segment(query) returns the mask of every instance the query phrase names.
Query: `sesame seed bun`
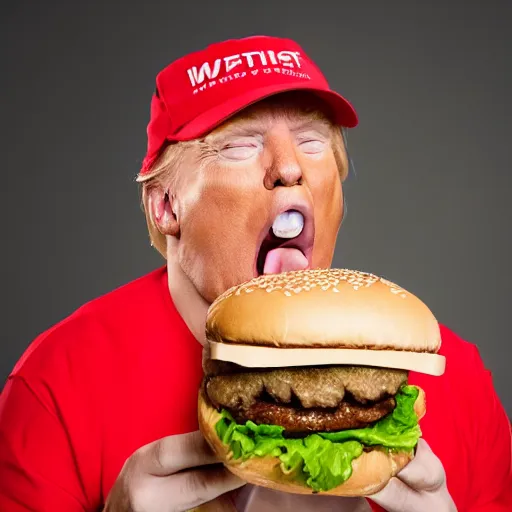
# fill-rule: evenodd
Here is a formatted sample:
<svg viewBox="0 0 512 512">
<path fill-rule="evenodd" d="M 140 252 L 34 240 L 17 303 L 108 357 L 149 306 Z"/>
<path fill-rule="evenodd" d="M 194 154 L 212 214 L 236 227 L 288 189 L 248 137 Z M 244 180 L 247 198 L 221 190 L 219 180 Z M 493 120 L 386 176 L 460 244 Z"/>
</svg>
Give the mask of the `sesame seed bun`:
<svg viewBox="0 0 512 512">
<path fill-rule="evenodd" d="M 282 274 L 261 276 L 241 285 L 232 288 L 216 299 L 209 309 L 206 324 L 206 334 L 209 341 L 220 343 L 287 348 L 339 348 L 406 351 L 435 353 L 440 349 L 441 339 L 438 322 L 430 310 L 418 297 L 386 279 L 368 273 L 344 269 L 321 269 L 286 272 Z"/>
<path fill-rule="evenodd" d="M 210 307 L 205 321 L 211 361 L 227 363 L 227 374 L 235 363 L 237 372 L 250 373 L 251 367 L 260 369 L 254 375 L 271 374 L 279 367 L 365 366 L 378 368 L 381 376 L 393 368 L 441 376 L 445 368 L 445 357 L 438 354 L 441 344 L 440 326 L 431 311 L 418 297 L 394 283 L 372 274 L 349 269 L 316 269 L 261 276 L 226 291 Z M 204 385 L 198 397 L 199 428 L 219 459 L 230 470 L 248 483 L 297 494 L 312 494 L 313 490 L 296 475 L 287 473 L 279 458 L 271 455 L 250 457 L 246 460 L 234 459 L 231 448 L 220 439 L 214 427 L 222 417 L 208 394 L 208 386 Z M 382 489 L 415 455 L 410 451 L 387 450 L 378 446 L 364 446 L 364 451 L 352 461 L 352 474 L 346 481 L 322 494 L 352 497 L 370 495 Z M 226 385 L 225 395 L 242 401 L 250 386 L 247 381 L 245 385 Z M 425 393 L 420 389 L 413 408 L 420 419 L 426 412 Z M 255 397 L 261 407 L 274 407 L 275 394 L 267 389 L 271 396 L 270 403 L 263 393 Z M 292 411 L 293 407 L 285 411 L 294 427 L 305 407 L 299 413 Z M 279 416 L 273 416 L 269 422 L 290 429 Z M 315 389 L 314 393 L 331 393 L 333 384 L 329 382 L 321 392 Z M 286 382 L 300 400 L 300 393 L 291 380 Z M 243 424 L 246 417 L 242 409 L 235 420 Z M 374 382 L 363 382 L 367 390 L 379 382 L 376 376 Z M 314 425 L 300 432 L 316 432 Z M 225 382 L 238 382 L 236 377 Z"/>
</svg>

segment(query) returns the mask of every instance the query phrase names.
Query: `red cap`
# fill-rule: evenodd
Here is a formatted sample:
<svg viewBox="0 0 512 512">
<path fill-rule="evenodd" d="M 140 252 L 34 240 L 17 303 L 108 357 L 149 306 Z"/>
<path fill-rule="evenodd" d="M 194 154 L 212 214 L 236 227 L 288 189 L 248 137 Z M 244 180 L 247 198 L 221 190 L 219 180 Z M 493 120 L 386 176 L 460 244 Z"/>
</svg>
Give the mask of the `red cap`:
<svg viewBox="0 0 512 512">
<path fill-rule="evenodd" d="M 181 141 L 194 139 L 204 135 L 233 115 L 248 106 L 266 97 L 282 92 L 296 90 L 305 90 L 318 94 L 330 107 L 337 125 L 350 128 L 358 124 L 357 113 L 348 101 L 330 88 L 326 79 L 313 61 L 309 58 L 298 44 L 292 40 L 265 36 L 254 36 L 248 38 L 229 40 L 211 45 L 203 50 L 189 54 L 171 63 L 158 74 L 156 80 L 156 90 L 151 103 L 151 117 L 147 128 L 148 146 L 140 174 L 147 173 L 167 141 Z"/>
</svg>

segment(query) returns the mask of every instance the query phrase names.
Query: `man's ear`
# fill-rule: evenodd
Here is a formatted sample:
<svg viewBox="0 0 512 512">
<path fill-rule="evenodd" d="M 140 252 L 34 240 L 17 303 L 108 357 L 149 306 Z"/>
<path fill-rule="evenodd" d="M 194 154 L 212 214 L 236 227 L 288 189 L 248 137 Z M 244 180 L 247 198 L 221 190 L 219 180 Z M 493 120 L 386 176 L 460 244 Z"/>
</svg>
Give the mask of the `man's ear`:
<svg viewBox="0 0 512 512">
<path fill-rule="evenodd" d="M 164 235 L 174 236 L 179 238 L 180 229 L 178 220 L 175 211 L 175 206 L 173 203 L 173 197 L 169 192 L 159 187 L 155 187 L 149 192 L 148 199 L 149 212 L 154 223 L 160 232 Z"/>
</svg>

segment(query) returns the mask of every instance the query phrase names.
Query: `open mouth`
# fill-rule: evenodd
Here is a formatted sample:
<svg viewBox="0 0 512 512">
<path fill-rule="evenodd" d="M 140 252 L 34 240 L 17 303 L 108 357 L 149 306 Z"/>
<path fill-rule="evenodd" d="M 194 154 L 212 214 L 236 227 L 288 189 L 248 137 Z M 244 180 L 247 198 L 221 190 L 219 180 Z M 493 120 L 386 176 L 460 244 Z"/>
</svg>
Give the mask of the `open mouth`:
<svg viewBox="0 0 512 512">
<path fill-rule="evenodd" d="M 272 274 L 285 271 L 305 269 L 309 267 L 313 243 L 313 224 L 307 212 L 294 209 L 289 209 L 278 215 L 271 226 L 267 227 L 257 255 L 256 266 L 257 275 Z"/>
</svg>

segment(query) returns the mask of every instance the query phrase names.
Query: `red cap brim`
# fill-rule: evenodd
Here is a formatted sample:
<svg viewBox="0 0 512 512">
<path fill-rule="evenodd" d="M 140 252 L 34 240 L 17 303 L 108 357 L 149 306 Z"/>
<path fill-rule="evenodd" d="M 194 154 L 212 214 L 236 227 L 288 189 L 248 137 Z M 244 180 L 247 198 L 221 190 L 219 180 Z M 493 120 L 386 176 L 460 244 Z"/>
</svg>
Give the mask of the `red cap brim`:
<svg viewBox="0 0 512 512">
<path fill-rule="evenodd" d="M 358 125 L 358 117 L 355 110 L 348 100 L 332 90 L 316 88 L 309 86 L 303 82 L 292 84 L 279 84 L 250 90 L 216 106 L 204 112 L 177 130 L 168 140 L 175 141 L 182 141 L 191 140 L 203 136 L 233 116 L 251 105 L 276 94 L 298 90 L 311 92 L 321 98 L 330 109 L 334 122 L 341 127 L 352 128 Z"/>
</svg>

